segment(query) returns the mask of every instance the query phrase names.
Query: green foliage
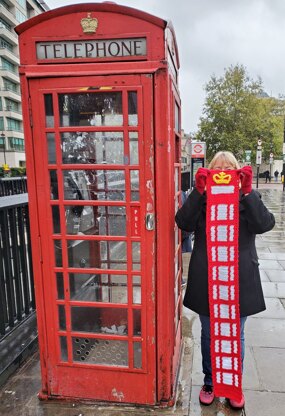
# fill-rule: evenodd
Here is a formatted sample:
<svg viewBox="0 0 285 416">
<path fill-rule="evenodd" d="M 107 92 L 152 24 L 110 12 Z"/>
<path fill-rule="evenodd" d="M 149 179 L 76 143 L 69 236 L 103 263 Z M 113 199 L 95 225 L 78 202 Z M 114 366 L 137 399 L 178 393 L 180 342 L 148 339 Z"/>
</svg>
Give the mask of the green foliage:
<svg viewBox="0 0 285 416">
<path fill-rule="evenodd" d="M 11 175 L 12 177 L 16 177 L 25 176 L 26 174 L 26 168 L 24 167 L 14 167 L 12 168 L 11 169 Z"/>
<path fill-rule="evenodd" d="M 196 138 L 207 143 L 207 156 L 210 160 L 216 152 L 220 150 L 228 150 L 234 153 L 239 160 L 243 159 L 245 150 L 252 150 L 252 160 L 255 160 L 255 155 L 258 138 L 262 138 L 263 158 L 267 159 L 272 151 L 276 157 L 282 153 L 284 102 L 267 96 L 263 93 L 262 82 L 260 78 L 255 81 L 248 77 L 245 67 L 238 65 L 226 69 L 223 76 L 218 79 L 214 74 L 205 87 L 206 93 L 206 98 L 203 111 L 203 115 L 200 119 L 199 129 Z"/>
<path fill-rule="evenodd" d="M 6 177 L 4 176 L 14 177 L 18 177 L 25 176 L 26 174 L 26 168 L 24 167 L 12 167 L 8 173 L 5 173 L 3 168 L 1 165 L 0 170 L 0 177 Z"/>
</svg>

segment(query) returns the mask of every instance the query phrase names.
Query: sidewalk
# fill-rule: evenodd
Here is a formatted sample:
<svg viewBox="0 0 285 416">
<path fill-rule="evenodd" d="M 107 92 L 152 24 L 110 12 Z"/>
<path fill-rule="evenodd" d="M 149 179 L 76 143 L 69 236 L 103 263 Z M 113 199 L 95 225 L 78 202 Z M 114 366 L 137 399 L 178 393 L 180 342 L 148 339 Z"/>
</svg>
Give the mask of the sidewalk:
<svg viewBox="0 0 285 416">
<path fill-rule="evenodd" d="M 259 190 L 266 205 L 276 216 L 276 227 L 268 233 L 257 237 L 257 243 L 263 287 L 266 298 L 267 310 L 253 317 L 248 318 L 246 325 L 246 352 L 244 378 L 244 388 L 246 400 L 246 405 L 244 411 L 232 411 L 225 399 L 216 399 L 210 407 L 200 406 L 198 399 L 199 391 L 202 384 L 201 362 L 199 342 L 200 334 L 199 324 L 197 315 L 184 308 L 183 324 L 184 346 L 176 404 L 173 408 L 163 409 L 130 406 L 100 405 L 65 402 L 42 402 L 38 400 L 37 394 L 40 389 L 40 374 L 38 353 L 31 357 L 8 381 L 0 391 L 0 416 L 92 416 L 96 415 L 105 416 L 145 415 L 162 416 L 178 415 L 183 416 L 239 416 L 282 416 L 285 412 L 285 269 L 285 192 L 282 192 L 282 184 L 274 183 L 264 184 L 262 178 L 259 182 Z M 184 255 L 184 270 L 187 274 L 187 255 Z"/>
</svg>

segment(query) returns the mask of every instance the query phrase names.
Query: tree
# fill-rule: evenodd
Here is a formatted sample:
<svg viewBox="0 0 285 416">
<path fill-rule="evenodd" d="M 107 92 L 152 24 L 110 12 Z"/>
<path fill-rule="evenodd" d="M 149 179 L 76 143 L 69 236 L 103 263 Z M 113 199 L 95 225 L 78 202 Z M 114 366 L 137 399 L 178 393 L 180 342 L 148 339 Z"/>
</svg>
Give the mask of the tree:
<svg viewBox="0 0 285 416">
<path fill-rule="evenodd" d="M 278 154 L 281 152 L 283 127 L 284 102 L 270 97 L 263 92 L 262 79 L 253 80 L 249 77 L 244 66 L 240 65 L 235 65 L 226 69 L 223 76 L 218 78 L 214 74 L 206 85 L 206 98 L 203 110 L 203 114 L 200 119 L 199 128 L 196 138 L 207 143 L 207 157 L 210 158 L 219 150 L 228 150 L 234 153 L 239 160 L 243 159 L 245 150 L 251 150 L 254 159 L 258 137 L 262 139 L 263 153 L 263 157 L 268 158 L 270 153 Z"/>
</svg>

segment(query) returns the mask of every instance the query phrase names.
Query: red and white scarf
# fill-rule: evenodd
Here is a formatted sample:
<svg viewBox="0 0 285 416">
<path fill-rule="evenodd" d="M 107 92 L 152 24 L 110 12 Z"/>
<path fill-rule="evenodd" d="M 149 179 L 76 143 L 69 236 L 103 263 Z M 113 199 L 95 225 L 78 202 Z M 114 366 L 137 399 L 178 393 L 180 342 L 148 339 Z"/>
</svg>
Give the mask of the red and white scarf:
<svg viewBox="0 0 285 416">
<path fill-rule="evenodd" d="M 210 170 L 207 179 L 207 205 L 206 224 L 207 242 L 209 299 L 211 332 L 211 357 L 214 392 L 217 397 L 225 397 L 235 400 L 240 400 L 242 396 L 242 373 L 240 327 L 239 298 L 239 254 L 238 250 L 239 228 L 239 186 L 240 180 L 239 171 L 235 170 L 225 171 Z"/>
</svg>

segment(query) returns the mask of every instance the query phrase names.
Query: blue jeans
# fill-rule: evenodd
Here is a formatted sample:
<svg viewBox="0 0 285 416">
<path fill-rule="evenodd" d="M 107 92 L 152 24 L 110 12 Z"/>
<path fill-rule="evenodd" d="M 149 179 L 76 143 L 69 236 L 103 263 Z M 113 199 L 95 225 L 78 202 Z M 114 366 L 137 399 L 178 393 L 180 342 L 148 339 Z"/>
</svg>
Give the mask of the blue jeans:
<svg viewBox="0 0 285 416">
<path fill-rule="evenodd" d="M 202 362 L 202 366 L 204 375 L 204 384 L 213 385 L 212 378 L 211 356 L 210 351 L 210 317 L 202 315 L 199 316 L 201 323 L 201 342 Z M 240 327 L 241 347 L 241 351 L 242 365 L 243 365 L 245 349 L 244 328 L 245 322 L 248 317 L 240 317 Z"/>
</svg>

